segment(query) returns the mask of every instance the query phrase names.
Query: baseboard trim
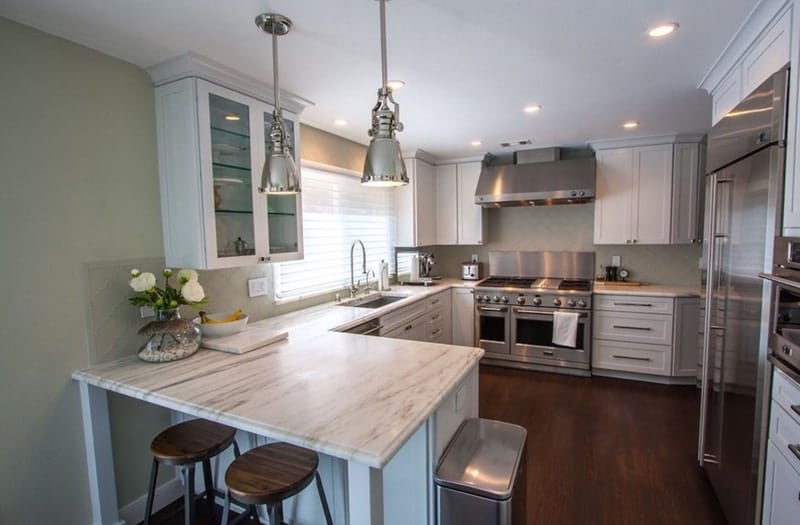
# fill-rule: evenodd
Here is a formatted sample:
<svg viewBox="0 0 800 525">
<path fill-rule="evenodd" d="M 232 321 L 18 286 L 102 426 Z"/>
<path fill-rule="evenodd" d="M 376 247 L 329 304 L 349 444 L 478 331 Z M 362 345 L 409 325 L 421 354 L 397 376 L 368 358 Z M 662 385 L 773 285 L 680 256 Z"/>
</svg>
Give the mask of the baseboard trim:
<svg viewBox="0 0 800 525">
<path fill-rule="evenodd" d="M 179 477 L 175 477 L 156 488 L 153 507 L 153 512 L 156 512 L 177 499 L 181 498 L 183 494 L 183 486 Z M 146 507 L 147 494 L 146 493 L 123 507 L 119 511 L 120 518 L 128 525 L 135 525 L 143 521 Z"/>
</svg>

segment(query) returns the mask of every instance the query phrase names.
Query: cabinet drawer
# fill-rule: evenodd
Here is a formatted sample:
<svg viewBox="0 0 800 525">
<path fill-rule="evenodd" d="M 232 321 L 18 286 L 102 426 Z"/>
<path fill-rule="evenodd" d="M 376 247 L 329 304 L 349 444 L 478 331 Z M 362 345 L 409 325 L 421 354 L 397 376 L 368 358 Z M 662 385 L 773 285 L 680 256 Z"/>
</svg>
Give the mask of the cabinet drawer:
<svg viewBox="0 0 800 525">
<path fill-rule="evenodd" d="M 764 481 L 763 525 L 777 525 L 797 523 L 797 518 L 800 514 L 800 472 L 792 467 L 780 453 L 772 441 L 768 442 Z"/>
<path fill-rule="evenodd" d="M 658 314 L 673 314 L 673 299 L 666 297 L 636 296 L 625 295 L 594 295 L 594 310 L 605 310 L 619 312 L 645 313 Z"/>
<path fill-rule="evenodd" d="M 670 376 L 670 346 L 640 344 L 612 341 L 594 340 L 592 350 L 592 368 L 607 369 L 640 373 Z"/>
<path fill-rule="evenodd" d="M 797 423 L 800 427 L 800 386 L 778 369 L 776 368 L 773 376 L 772 397 L 773 401 L 783 408 Z"/>
<path fill-rule="evenodd" d="M 593 332 L 595 338 L 608 340 L 666 345 L 672 345 L 673 333 L 672 327 L 673 321 L 672 315 L 660 315 L 628 313 L 616 313 L 600 311 L 595 313 Z"/>
<path fill-rule="evenodd" d="M 439 293 L 428 298 L 427 302 L 429 311 L 439 308 L 445 308 L 451 301 L 451 293 L 449 289 L 447 291 Z"/>
<path fill-rule="evenodd" d="M 425 301 L 420 300 L 410 305 L 384 315 L 380 317 L 380 322 L 383 326 L 385 332 L 389 332 L 398 326 L 406 324 L 410 321 L 420 316 L 425 314 L 427 305 Z"/>
<path fill-rule="evenodd" d="M 775 446 L 787 459 L 794 469 L 800 470 L 800 424 L 796 421 L 779 405 L 773 401 L 771 409 L 769 435 L 769 439 Z"/>
</svg>

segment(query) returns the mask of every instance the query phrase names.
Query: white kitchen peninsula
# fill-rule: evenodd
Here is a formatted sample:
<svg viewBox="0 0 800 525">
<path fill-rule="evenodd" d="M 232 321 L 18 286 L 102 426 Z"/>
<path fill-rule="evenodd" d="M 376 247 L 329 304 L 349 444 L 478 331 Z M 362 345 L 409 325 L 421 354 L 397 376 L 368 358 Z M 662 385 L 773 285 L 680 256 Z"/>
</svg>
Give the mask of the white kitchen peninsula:
<svg viewBox="0 0 800 525">
<path fill-rule="evenodd" d="M 223 423 L 254 435 L 307 447 L 320 453 L 323 461 L 340 465 L 339 474 L 324 480 L 340 497 L 340 509 L 333 513 L 352 525 L 407 523 L 407 510 L 412 509 L 425 519 L 414 523 L 432 523 L 434 506 L 432 472 L 442 448 L 465 417 L 477 417 L 477 369 L 482 349 L 366 336 L 328 331 L 333 326 L 369 316 L 373 312 L 347 307 L 326 305 L 270 319 L 258 324 L 289 330 L 289 339 L 240 356 L 202 349 L 186 360 L 159 364 L 146 363 L 132 357 L 74 372 L 73 376 L 80 384 L 95 524 L 110 525 L 119 523 L 108 417 L 107 390 L 195 416 Z M 398 467 L 404 472 L 398 477 L 392 471 Z M 402 462 L 391 463 L 394 457 L 402 457 Z"/>
</svg>

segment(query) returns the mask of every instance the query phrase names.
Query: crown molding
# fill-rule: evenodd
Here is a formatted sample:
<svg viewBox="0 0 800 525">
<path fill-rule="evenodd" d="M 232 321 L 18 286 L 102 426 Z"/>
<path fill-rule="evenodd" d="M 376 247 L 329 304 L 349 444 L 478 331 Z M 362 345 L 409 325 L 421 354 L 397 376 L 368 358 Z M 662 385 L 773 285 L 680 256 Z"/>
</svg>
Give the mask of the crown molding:
<svg viewBox="0 0 800 525">
<path fill-rule="evenodd" d="M 705 134 L 670 134 L 663 135 L 618 139 L 602 139 L 589 141 L 588 143 L 595 151 L 599 150 L 632 147 L 666 144 L 685 143 L 698 143 L 704 138 Z"/>
</svg>

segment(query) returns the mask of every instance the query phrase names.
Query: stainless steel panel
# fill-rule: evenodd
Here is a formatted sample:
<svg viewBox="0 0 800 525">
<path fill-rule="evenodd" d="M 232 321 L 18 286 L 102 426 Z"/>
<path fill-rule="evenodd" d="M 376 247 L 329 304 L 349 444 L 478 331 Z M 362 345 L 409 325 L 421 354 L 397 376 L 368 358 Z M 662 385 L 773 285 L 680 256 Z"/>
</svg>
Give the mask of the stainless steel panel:
<svg viewBox="0 0 800 525">
<path fill-rule="evenodd" d="M 515 502 L 511 498 L 501 501 L 469 494 L 445 487 L 437 486 L 438 512 L 438 525 L 512 525 L 512 506 Z"/>
<path fill-rule="evenodd" d="M 709 176 L 710 224 L 704 246 L 706 255 L 704 344 L 699 457 L 716 492 L 728 520 L 733 525 L 754 523 L 760 498 L 761 445 L 763 441 L 765 366 L 768 349 L 768 322 L 770 302 L 768 296 L 769 288 L 757 275 L 771 265 L 772 244 L 779 225 L 781 174 L 782 151 L 777 145 L 758 151 Z"/>
<path fill-rule="evenodd" d="M 747 97 L 712 129 L 708 136 L 707 173 L 713 173 L 761 148 L 786 140 L 786 97 L 788 85 L 788 69 L 783 69 L 766 81 Z"/>
<path fill-rule="evenodd" d="M 489 251 L 489 269 L 490 275 L 512 277 L 518 276 L 535 277 L 580 279 L 591 280 L 594 276 L 594 252 L 588 252 L 546 251 L 540 252 L 516 251 Z"/>
</svg>

